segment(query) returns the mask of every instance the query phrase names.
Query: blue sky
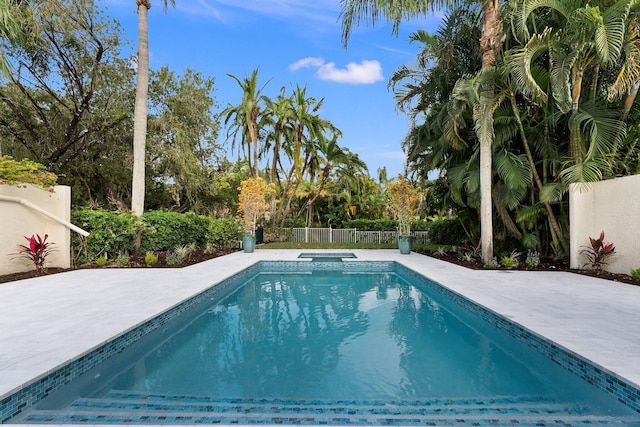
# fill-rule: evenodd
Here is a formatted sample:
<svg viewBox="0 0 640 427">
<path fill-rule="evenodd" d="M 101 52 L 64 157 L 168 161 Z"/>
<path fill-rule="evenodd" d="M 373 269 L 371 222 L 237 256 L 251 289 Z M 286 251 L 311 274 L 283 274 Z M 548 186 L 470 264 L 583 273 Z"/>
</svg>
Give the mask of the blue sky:
<svg viewBox="0 0 640 427">
<path fill-rule="evenodd" d="M 166 65 L 172 70 L 181 74 L 187 67 L 215 78 L 216 98 L 221 108 L 240 102 L 241 90 L 227 74 L 242 78 L 259 67 L 259 81 L 264 84 L 271 79 L 264 91 L 265 95 L 275 97 L 282 86 L 286 86 L 288 94 L 296 85 L 307 86 L 307 96 L 325 99 L 320 115 L 329 120 L 344 133 L 340 144 L 358 154 L 367 163 L 371 177 L 377 178 L 377 169 L 386 165 L 390 177 L 403 171 L 404 163 L 401 142 L 408 128 L 407 116 L 396 111 L 392 94 L 387 89 L 388 78 L 401 64 L 412 64 L 419 46 L 408 44 L 408 34 L 419 29 L 434 31 L 441 18 L 434 16 L 402 24 L 398 38 L 391 35 L 391 26 L 380 22 L 373 28 L 362 25 L 354 31 L 346 50 L 342 47 L 338 0 L 176 0 L 176 7 L 164 13 L 159 0 L 153 0 L 149 15 L 150 65 L 154 70 Z M 135 0 L 103 0 L 107 14 L 122 23 L 128 39 L 135 43 L 137 36 L 137 20 Z M 221 144 L 226 132 L 222 130 Z M 235 152 L 228 156 L 235 160 Z"/>
</svg>

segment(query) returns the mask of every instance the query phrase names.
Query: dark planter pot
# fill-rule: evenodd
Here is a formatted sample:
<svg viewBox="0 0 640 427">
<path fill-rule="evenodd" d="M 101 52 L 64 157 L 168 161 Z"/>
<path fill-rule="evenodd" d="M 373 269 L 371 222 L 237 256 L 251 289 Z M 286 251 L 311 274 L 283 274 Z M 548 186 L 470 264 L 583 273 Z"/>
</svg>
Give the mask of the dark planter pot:
<svg viewBox="0 0 640 427">
<path fill-rule="evenodd" d="M 242 238 L 242 243 L 243 251 L 246 253 L 253 253 L 256 245 L 256 240 L 254 236 L 250 235 L 243 235 Z"/>
<path fill-rule="evenodd" d="M 400 251 L 401 254 L 410 254 L 412 249 L 412 236 L 398 236 L 398 244 Z"/>
</svg>

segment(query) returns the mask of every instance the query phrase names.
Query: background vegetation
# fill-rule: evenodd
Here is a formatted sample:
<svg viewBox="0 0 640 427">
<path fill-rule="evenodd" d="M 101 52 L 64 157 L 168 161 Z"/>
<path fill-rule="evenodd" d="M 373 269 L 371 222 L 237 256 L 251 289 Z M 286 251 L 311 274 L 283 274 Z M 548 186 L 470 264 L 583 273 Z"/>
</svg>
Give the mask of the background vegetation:
<svg viewBox="0 0 640 427">
<path fill-rule="evenodd" d="M 268 241 L 286 240 L 294 225 L 383 230 L 394 229 L 386 199 L 390 181 L 384 168 L 372 175 L 360 158 L 340 143 L 341 133 L 322 113 L 323 100 L 299 86 L 271 91 L 256 69 L 242 78 L 233 77 L 243 92 L 242 99 L 221 109 L 215 97 L 215 78 L 193 70 L 150 69 L 146 155 L 146 214 L 139 218 L 127 213 L 131 205 L 133 117 L 136 78 L 131 59 L 120 54 L 128 43 L 121 29 L 93 0 L 57 0 L 6 3 L 13 21 L 6 20 L 1 47 L 7 71 L 0 77 L 0 154 L 39 163 L 44 171 L 58 175 L 58 183 L 72 186 L 75 223 L 93 232 L 89 240 L 74 239 L 78 260 L 92 260 L 104 253 L 113 256 L 126 252 L 168 250 L 187 243 L 227 246 L 237 235 L 238 187 L 248 177 L 260 177 L 277 190 L 262 221 Z M 420 45 L 418 57 L 392 74 L 388 85 L 400 108 L 412 121 L 403 145 L 407 158 L 407 178 L 424 197 L 412 221 L 411 230 L 428 230 L 432 242 L 476 248 L 480 240 L 480 137 L 478 123 L 481 110 L 490 124 L 492 228 L 497 253 L 533 249 L 545 256 L 563 257 L 567 254 L 568 228 L 567 188 L 573 182 L 589 182 L 636 173 L 639 165 L 637 89 L 640 85 L 640 46 L 637 4 L 630 2 L 536 2 L 521 0 L 499 4 L 500 43 L 493 46 L 495 59 L 488 65 L 481 55 L 482 3 L 450 8 L 436 33 L 416 32 L 408 42 Z M 225 159 L 225 151 L 238 156 L 236 162 Z M 226 147 L 216 144 L 222 134 Z"/>
</svg>

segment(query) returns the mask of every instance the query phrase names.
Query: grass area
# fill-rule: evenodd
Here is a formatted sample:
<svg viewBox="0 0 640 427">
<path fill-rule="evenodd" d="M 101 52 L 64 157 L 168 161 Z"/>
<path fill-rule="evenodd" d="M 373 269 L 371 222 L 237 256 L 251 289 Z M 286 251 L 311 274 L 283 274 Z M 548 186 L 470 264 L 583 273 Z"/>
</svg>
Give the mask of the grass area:
<svg viewBox="0 0 640 427">
<path fill-rule="evenodd" d="M 384 244 L 362 243 L 307 243 L 285 242 L 273 242 L 271 243 L 267 243 L 256 246 L 256 249 L 396 249 L 398 248 L 397 244 Z M 414 245 L 412 249 L 436 250 L 442 246 L 428 244 L 430 245 Z"/>
</svg>

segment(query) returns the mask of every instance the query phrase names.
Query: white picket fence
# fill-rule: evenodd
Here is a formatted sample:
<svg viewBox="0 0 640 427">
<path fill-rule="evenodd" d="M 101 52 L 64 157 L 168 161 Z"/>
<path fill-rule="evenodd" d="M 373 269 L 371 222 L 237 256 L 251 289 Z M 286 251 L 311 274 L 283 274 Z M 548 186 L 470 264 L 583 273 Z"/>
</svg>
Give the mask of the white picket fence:
<svg viewBox="0 0 640 427">
<path fill-rule="evenodd" d="M 356 229 L 310 228 L 294 228 L 289 241 L 300 243 L 350 243 L 393 244 L 397 243 L 398 231 L 360 231 Z M 424 244 L 428 243 L 427 231 L 415 231 L 411 233 L 414 244 Z"/>
</svg>

